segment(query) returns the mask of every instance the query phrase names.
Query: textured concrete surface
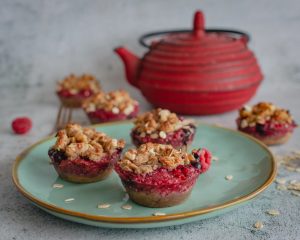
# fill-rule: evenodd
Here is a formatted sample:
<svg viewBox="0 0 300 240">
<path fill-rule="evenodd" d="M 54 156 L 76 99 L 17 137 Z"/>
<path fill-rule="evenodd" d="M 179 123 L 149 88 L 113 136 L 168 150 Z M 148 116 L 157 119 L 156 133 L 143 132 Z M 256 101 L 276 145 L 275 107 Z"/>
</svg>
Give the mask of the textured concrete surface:
<svg viewBox="0 0 300 240">
<path fill-rule="evenodd" d="M 265 75 L 265 80 L 251 104 L 261 100 L 269 100 L 289 109 L 300 123 L 299 97 L 300 85 L 300 37 L 299 30 L 300 24 L 299 1 L 266 0 L 257 2 L 232 0 L 188 1 L 170 0 L 161 1 L 157 0 L 147 1 L 132 0 L 128 1 L 107 0 L 97 1 L 66 1 L 0 0 L 0 7 L 0 123 L 0 147 L 1 151 L 0 166 L 0 239 L 167 239 L 300 239 L 300 198 L 275 189 L 275 184 L 248 205 L 222 216 L 186 225 L 159 229 L 143 230 L 102 229 L 68 222 L 49 215 L 32 205 L 17 192 L 11 180 L 11 169 L 14 159 L 19 152 L 51 131 L 57 111 L 58 101 L 53 93 L 56 80 L 71 72 L 78 73 L 87 72 L 97 75 L 105 89 L 124 88 L 141 102 L 143 110 L 150 108 L 138 91 L 132 88 L 125 82 L 122 64 L 112 51 L 114 47 L 124 44 L 141 55 L 144 50 L 137 44 L 137 36 L 148 31 L 190 27 L 193 13 L 198 7 L 206 12 L 208 26 L 219 27 L 229 27 L 246 30 L 252 34 L 251 48 L 255 51 Z M 28 115 L 33 119 L 34 127 L 30 134 L 23 136 L 12 135 L 9 124 L 13 118 L 21 115 Z M 220 123 L 229 127 L 234 127 L 235 111 L 227 114 L 199 118 L 203 121 L 211 123 Z M 276 153 L 284 153 L 300 147 L 300 131 L 297 130 L 288 144 L 271 149 Z M 291 179 L 299 179 L 299 174 L 280 169 L 279 175 Z M 264 213 L 271 208 L 280 210 L 281 216 L 272 217 Z M 256 230 L 251 226 L 258 220 L 263 221 L 265 227 L 261 230 Z M 78 112 L 76 118 L 85 121 L 83 114 Z"/>
</svg>

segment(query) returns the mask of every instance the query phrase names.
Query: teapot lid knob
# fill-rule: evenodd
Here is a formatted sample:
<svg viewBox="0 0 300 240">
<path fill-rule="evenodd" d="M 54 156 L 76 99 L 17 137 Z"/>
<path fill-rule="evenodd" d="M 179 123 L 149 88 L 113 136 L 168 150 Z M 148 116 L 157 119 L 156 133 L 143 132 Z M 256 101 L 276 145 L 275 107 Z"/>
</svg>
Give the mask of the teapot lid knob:
<svg viewBox="0 0 300 240">
<path fill-rule="evenodd" d="M 204 13 L 203 15 L 202 11 L 196 11 L 195 15 L 194 16 L 194 24 L 193 33 L 196 38 L 198 38 L 202 37 L 205 33 L 205 24 Z"/>
</svg>

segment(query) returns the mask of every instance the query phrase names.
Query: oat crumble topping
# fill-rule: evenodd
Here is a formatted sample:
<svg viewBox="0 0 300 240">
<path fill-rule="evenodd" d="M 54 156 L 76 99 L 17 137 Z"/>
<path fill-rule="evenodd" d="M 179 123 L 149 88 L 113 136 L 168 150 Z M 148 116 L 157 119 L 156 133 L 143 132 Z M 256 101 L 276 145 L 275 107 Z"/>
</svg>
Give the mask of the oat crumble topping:
<svg viewBox="0 0 300 240">
<path fill-rule="evenodd" d="M 190 164 L 190 162 L 195 160 L 194 155 L 174 149 L 171 145 L 167 145 L 151 143 L 147 143 L 142 145 L 137 149 L 130 149 L 125 153 L 123 158 L 118 162 L 119 165 L 123 170 L 133 172 L 137 174 L 146 174 L 151 172 L 161 167 L 165 167 L 170 170 L 174 169 L 180 165 L 186 165 Z"/>
<path fill-rule="evenodd" d="M 93 96 L 85 101 L 83 105 L 83 108 L 88 112 L 93 112 L 98 109 L 102 109 L 108 112 L 112 112 L 116 114 L 123 113 L 127 115 L 131 114 L 134 110 L 135 106 L 138 105 L 138 101 L 133 100 L 127 92 L 123 90 L 119 90 L 115 91 L 112 91 L 107 93 L 101 92 L 98 93 Z"/>
<path fill-rule="evenodd" d="M 291 124 L 293 121 L 293 119 L 288 110 L 283 109 L 278 107 L 271 103 L 265 102 L 261 102 L 251 107 L 249 106 L 245 106 L 239 110 L 239 115 L 241 122 L 240 124 L 241 128 L 252 127 L 253 127 L 257 124 L 264 124 L 268 121 L 271 121 L 273 123 L 287 124 Z"/>
<path fill-rule="evenodd" d="M 109 154 L 113 152 L 118 148 L 124 148 L 126 142 L 123 140 L 112 139 L 104 133 L 98 132 L 94 129 L 81 127 L 80 125 L 76 124 L 69 124 L 63 129 L 59 131 L 58 130 L 56 144 L 52 147 L 55 149 L 64 151 L 69 160 L 73 160 L 79 157 L 86 157 L 94 161 L 99 161 L 105 154 Z"/>
<path fill-rule="evenodd" d="M 182 128 L 187 128 L 193 130 L 190 126 L 193 122 L 192 120 L 181 120 L 175 113 L 171 113 L 168 109 L 162 109 L 158 108 L 140 115 L 137 117 L 134 123 L 135 124 L 134 131 L 140 132 L 142 137 L 146 134 L 152 134 L 151 137 L 156 138 L 160 137 L 162 138 L 166 138 L 166 133 L 172 132 Z"/>
<path fill-rule="evenodd" d="M 58 82 L 57 88 L 57 92 L 66 89 L 64 90 L 69 90 L 71 94 L 76 94 L 82 90 L 91 90 L 94 92 L 99 92 L 101 89 L 100 85 L 96 78 L 93 76 L 88 74 L 84 74 L 80 76 L 75 76 L 74 74 L 70 74 L 70 75 L 66 77 L 61 81 Z"/>
</svg>

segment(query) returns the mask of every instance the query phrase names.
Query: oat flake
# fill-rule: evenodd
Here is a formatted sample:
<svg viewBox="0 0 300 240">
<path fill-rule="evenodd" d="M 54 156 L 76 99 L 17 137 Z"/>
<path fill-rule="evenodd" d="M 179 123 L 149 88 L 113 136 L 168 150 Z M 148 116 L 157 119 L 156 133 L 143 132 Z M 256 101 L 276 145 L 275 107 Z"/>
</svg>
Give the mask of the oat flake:
<svg viewBox="0 0 300 240">
<path fill-rule="evenodd" d="M 124 205 L 121 207 L 126 210 L 131 210 L 132 208 L 132 206 L 128 204 Z"/>
<path fill-rule="evenodd" d="M 98 208 L 103 209 L 109 208 L 111 205 L 107 203 L 103 203 L 105 204 L 100 204 L 96 207 Z"/>
<path fill-rule="evenodd" d="M 278 210 L 274 209 L 269 209 L 271 210 L 266 211 L 266 213 L 273 216 L 277 216 L 281 214 L 280 213 Z"/>
<path fill-rule="evenodd" d="M 67 198 L 69 199 L 65 199 L 66 204 L 67 203 L 71 202 L 75 200 L 74 198 Z"/>
<path fill-rule="evenodd" d="M 233 178 L 233 176 L 231 175 L 227 175 L 225 178 L 226 180 L 231 181 Z"/>
<path fill-rule="evenodd" d="M 165 216 L 166 214 L 167 213 L 160 212 L 156 212 L 152 214 L 154 215 L 152 216 Z"/>
<path fill-rule="evenodd" d="M 53 186 L 52 187 L 56 189 L 60 189 L 64 187 L 64 185 L 62 184 L 53 184 Z"/>
<path fill-rule="evenodd" d="M 264 226 L 262 222 L 261 221 L 257 221 L 254 225 L 255 228 L 258 229 L 262 229 Z"/>
</svg>

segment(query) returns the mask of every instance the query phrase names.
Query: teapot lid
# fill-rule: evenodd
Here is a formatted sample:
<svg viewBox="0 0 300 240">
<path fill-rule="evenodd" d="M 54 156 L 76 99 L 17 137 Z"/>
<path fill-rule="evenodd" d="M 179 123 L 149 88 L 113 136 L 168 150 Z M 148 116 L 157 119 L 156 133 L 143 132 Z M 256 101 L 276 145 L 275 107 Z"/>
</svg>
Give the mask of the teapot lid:
<svg viewBox="0 0 300 240">
<path fill-rule="evenodd" d="M 224 29 L 205 29 L 205 20 L 204 15 L 202 11 L 196 11 L 194 17 L 193 26 L 193 30 L 178 30 L 150 33 L 142 36 L 139 41 L 143 46 L 151 48 L 160 44 L 160 47 L 194 47 L 193 51 L 195 51 L 195 47 L 204 46 L 207 48 L 210 47 L 219 47 L 222 45 L 230 45 L 238 41 L 245 44 L 249 41 L 249 35 L 243 32 L 234 30 Z M 153 38 L 157 38 L 151 41 L 150 46 L 147 42 Z"/>
</svg>

